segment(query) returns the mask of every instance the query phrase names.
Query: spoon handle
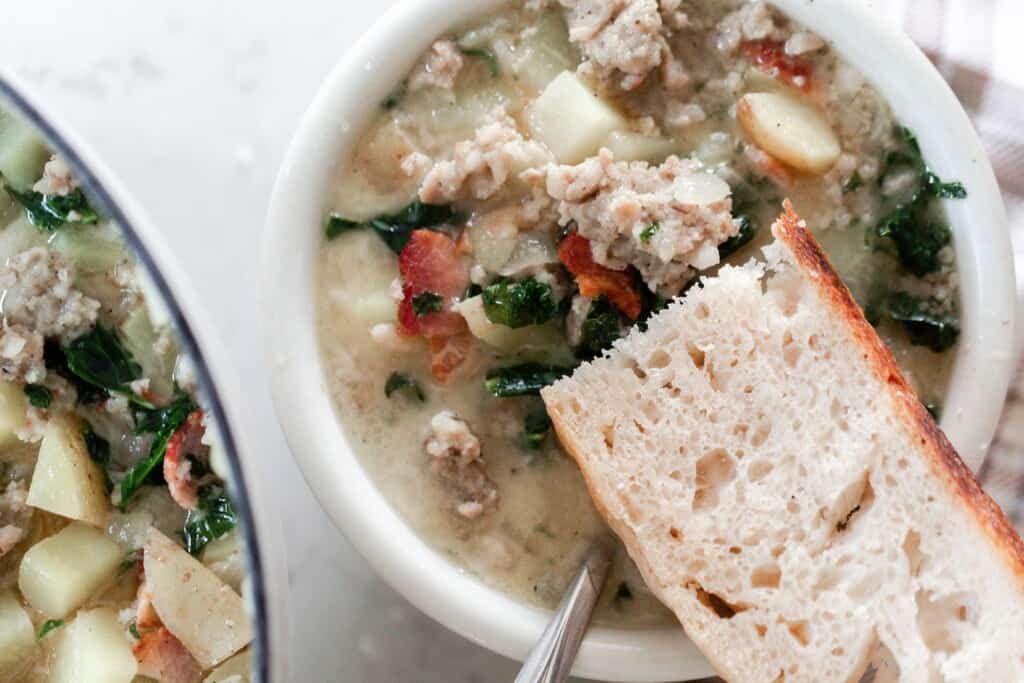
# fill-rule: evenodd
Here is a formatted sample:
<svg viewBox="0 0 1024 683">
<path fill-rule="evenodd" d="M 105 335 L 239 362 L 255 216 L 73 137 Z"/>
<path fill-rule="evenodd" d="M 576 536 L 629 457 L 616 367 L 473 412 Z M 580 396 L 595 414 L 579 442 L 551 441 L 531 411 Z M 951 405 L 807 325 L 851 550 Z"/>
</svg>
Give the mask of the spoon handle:
<svg viewBox="0 0 1024 683">
<path fill-rule="evenodd" d="M 575 576 L 555 615 L 529 654 L 513 683 L 563 683 L 570 674 L 578 649 L 589 624 L 592 613 L 605 582 L 612 558 L 612 544 L 599 541 L 589 551 L 587 557 Z"/>
</svg>

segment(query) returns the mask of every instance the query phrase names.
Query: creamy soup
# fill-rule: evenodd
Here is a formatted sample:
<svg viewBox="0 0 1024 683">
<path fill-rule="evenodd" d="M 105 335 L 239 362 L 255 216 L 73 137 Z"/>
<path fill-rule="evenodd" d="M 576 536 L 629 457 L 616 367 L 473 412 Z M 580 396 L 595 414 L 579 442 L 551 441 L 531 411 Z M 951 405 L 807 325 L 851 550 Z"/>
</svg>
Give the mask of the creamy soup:
<svg viewBox="0 0 1024 683">
<path fill-rule="evenodd" d="M 331 395 L 359 459 L 405 520 L 453 562 L 515 598 L 550 608 L 557 603 L 590 540 L 606 532 L 573 462 L 561 451 L 537 394 L 540 388 L 597 355 L 721 263 L 757 259 L 784 197 L 792 198 L 928 406 L 939 412 L 959 331 L 955 263 L 941 201 L 965 196 L 960 183 L 942 181 L 929 171 L 911 131 L 902 128 L 868 80 L 833 52 L 828 43 L 760 1 L 563 1 L 518 3 L 436 41 L 381 106 L 338 171 L 317 273 L 320 336 Z M 620 551 L 599 609 L 598 620 L 624 626 L 655 626 L 671 618 L 650 595 L 626 555 Z"/>
<path fill-rule="evenodd" d="M 226 466 L 214 424 L 203 409 L 189 359 L 180 353 L 168 313 L 114 224 L 95 208 L 65 161 L 49 150 L 35 130 L 13 113 L 0 110 L 0 420 L 0 683 L 229 683 L 247 683 L 252 632 L 241 596 L 246 571 L 235 515 L 224 481 Z"/>
</svg>

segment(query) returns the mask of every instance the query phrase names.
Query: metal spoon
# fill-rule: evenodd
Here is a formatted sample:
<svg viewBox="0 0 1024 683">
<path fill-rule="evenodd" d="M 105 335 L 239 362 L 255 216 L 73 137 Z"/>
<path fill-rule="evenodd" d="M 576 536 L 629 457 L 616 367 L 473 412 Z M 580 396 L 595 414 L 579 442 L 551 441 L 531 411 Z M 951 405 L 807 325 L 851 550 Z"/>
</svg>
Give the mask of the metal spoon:
<svg viewBox="0 0 1024 683">
<path fill-rule="evenodd" d="M 611 562 L 614 546 L 609 539 L 600 539 L 590 548 L 584 561 L 574 578 L 555 615 L 527 657 L 514 683 L 562 683 L 569 677 L 578 649 L 589 624 L 595 606 L 605 582 Z"/>
</svg>

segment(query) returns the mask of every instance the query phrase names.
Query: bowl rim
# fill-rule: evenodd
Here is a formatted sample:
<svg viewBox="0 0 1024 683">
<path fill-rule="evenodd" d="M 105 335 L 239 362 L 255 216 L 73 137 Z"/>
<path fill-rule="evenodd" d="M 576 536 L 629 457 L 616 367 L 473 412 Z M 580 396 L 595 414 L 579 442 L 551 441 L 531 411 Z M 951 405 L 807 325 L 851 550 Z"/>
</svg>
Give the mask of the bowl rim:
<svg viewBox="0 0 1024 683">
<path fill-rule="evenodd" d="M 262 258 L 263 335 L 275 408 L 295 460 L 324 510 L 380 575 L 414 605 L 445 626 L 494 651 L 521 661 L 545 626 L 549 612 L 520 603 L 487 586 L 441 556 L 416 535 L 373 484 L 348 445 L 327 391 L 317 335 L 313 292 L 322 222 L 329 208 L 330 178 L 375 108 L 435 38 L 505 3 L 501 0 L 405 0 L 392 7 L 337 63 L 307 110 L 285 156 L 270 199 Z M 943 177 L 959 177 L 969 189 L 969 199 L 947 206 L 960 272 L 963 329 L 941 425 L 968 463 L 977 468 L 994 433 L 1011 375 L 1015 284 L 1005 212 L 993 171 L 965 112 L 942 77 L 909 38 L 874 15 L 860 0 L 773 0 L 780 9 L 824 37 L 884 95 L 899 120 L 916 131 L 932 167 Z M 587 633 L 574 669 L 575 675 L 619 681 L 683 680 L 711 674 L 711 669 L 678 628 L 635 630 L 595 627 Z"/>
<path fill-rule="evenodd" d="M 253 506 L 256 477 L 252 463 L 242 464 L 241 452 L 255 452 L 242 434 L 237 406 L 223 399 L 223 388 L 234 386 L 231 367 L 198 298 L 153 223 L 149 221 L 101 158 L 59 117 L 53 115 L 17 76 L 0 69 L 0 101 L 13 106 L 72 168 L 78 181 L 101 212 L 115 223 L 162 300 L 177 335 L 182 352 L 192 361 L 204 407 L 214 414 L 230 475 L 228 483 L 245 547 L 248 588 L 244 595 L 252 616 L 255 634 L 252 644 L 254 683 L 268 683 L 287 680 L 286 635 L 287 614 L 283 609 L 287 587 L 283 564 L 269 549 L 281 546 L 276 511 L 264 502 Z"/>
</svg>

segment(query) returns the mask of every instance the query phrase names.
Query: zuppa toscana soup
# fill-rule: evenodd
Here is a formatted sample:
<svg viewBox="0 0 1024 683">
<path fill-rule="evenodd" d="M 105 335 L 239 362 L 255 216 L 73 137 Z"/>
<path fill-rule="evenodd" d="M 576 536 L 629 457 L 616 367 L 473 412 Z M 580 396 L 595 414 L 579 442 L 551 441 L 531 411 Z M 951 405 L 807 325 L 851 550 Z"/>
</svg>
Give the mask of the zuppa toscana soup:
<svg viewBox="0 0 1024 683">
<path fill-rule="evenodd" d="M 965 197 L 966 189 L 932 174 L 912 133 L 901 126 L 877 91 L 822 40 L 765 3 L 734 0 L 563 0 L 510 5 L 490 17 L 438 39 L 382 104 L 339 169 L 317 273 L 319 330 L 329 389 L 357 455 L 378 486 L 412 527 L 454 562 L 513 597 L 548 608 L 556 604 L 589 542 L 604 530 L 575 465 L 562 453 L 537 394 L 540 388 L 595 357 L 721 263 L 757 259 L 784 197 L 792 198 L 926 403 L 939 412 L 959 331 L 956 268 L 942 201 Z M 597 616 L 602 622 L 640 627 L 669 621 L 621 551 Z"/>
<path fill-rule="evenodd" d="M 246 576 L 235 514 L 224 483 L 225 465 L 215 426 L 203 409 L 188 358 L 181 354 L 167 312 L 114 224 L 92 205 L 65 160 L 51 152 L 32 128 L 11 111 L 0 110 L 0 463 L 0 683 L 247 683 L 252 632 L 241 595 Z"/>
</svg>

